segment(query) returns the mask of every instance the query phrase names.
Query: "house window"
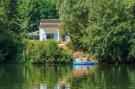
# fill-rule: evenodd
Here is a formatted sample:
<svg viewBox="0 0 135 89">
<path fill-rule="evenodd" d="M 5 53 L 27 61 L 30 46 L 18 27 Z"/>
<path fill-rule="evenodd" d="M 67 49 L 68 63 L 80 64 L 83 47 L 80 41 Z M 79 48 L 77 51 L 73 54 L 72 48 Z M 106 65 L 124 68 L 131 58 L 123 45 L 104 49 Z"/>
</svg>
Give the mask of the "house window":
<svg viewBox="0 0 135 89">
<path fill-rule="evenodd" d="M 47 39 L 53 39 L 54 35 L 52 34 L 47 34 Z"/>
</svg>

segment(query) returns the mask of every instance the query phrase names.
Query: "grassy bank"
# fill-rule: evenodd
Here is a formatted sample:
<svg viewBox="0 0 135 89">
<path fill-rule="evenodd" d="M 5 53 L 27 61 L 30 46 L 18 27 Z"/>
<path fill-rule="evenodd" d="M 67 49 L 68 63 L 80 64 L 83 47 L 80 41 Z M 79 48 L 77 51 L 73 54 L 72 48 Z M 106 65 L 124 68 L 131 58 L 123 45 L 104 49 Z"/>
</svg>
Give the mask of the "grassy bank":
<svg viewBox="0 0 135 89">
<path fill-rule="evenodd" d="M 47 63 L 70 63 L 72 58 L 71 56 L 71 52 L 58 47 L 58 42 L 51 40 L 45 41 L 43 42 L 35 40 L 24 40 L 22 43 L 22 47 L 20 49 L 20 53 L 17 61 L 20 63 L 38 63 L 42 64 Z"/>
</svg>

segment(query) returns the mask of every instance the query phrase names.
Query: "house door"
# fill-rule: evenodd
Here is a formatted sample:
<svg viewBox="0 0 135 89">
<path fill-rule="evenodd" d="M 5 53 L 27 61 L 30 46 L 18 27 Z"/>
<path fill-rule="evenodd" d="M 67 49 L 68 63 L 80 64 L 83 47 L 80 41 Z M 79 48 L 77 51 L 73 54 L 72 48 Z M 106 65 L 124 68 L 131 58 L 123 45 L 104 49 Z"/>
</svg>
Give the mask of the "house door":
<svg viewBox="0 0 135 89">
<path fill-rule="evenodd" d="M 47 34 L 47 39 L 53 39 L 53 34 Z"/>
</svg>

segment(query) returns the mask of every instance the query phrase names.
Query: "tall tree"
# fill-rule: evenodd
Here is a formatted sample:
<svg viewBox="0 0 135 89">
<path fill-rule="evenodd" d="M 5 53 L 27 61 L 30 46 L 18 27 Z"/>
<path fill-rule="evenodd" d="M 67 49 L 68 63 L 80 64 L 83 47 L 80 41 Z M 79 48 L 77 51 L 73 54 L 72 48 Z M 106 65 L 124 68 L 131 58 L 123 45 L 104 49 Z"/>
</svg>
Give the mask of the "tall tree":
<svg viewBox="0 0 135 89">
<path fill-rule="evenodd" d="M 86 0 L 78 0 L 80 1 L 74 0 L 64 0 L 60 6 L 59 8 L 60 12 L 60 19 L 62 19 L 62 21 L 61 26 L 65 33 L 66 35 L 67 33 L 70 37 L 74 47 L 74 49 L 82 49 L 82 45 L 83 45 L 81 41 L 80 42 L 80 38 L 84 35 L 85 31 L 86 27 L 87 29 L 88 21 L 89 11 L 87 6 L 86 4 Z"/>
<path fill-rule="evenodd" d="M 56 8 L 56 3 L 53 2 L 56 0 L 50 0 L 52 1 L 48 0 L 21 0 L 17 1 L 19 2 L 19 11 L 21 14 L 20 13 L 21 20 L 23 28 L 23 29 L 27 29 L 28 32 L 35 31 L 39 29 L 39 24 L 41 19 L 57 19 L 59 18 L 58 11 Z"/>
<path fill-rule="evenodd" d="M 111 59 L 117 61 L 122 61 L 126 59 L 130 59 L 131 57 L 135 58 L 134 54 L 135 54 L 134 48 L 135 48 L 134 44 L 135 42 L 134 43 L 135 34 L 134 36 L 135 30 L 134 7 L 135 0 L 79 0 L 80 1 L 72 0 L 63 0 L 59 8 L 60 10 L 60 17 L 62 20 L 62 26 L 60 26 L 64 29 L 65 33 L 68 33 L 71 38 L 71 40 L 75 49 L 80 48 L 89 52 L 95 56 L 100 59 L 107 59 L 105 60 Z"/>
<path fill-rule="evenodd" d="M 0 3 L 0 62 L 6 61 L 12 58 L 15 58 L 17 50 L 15 49 L 17 48 L 15 39 L 17 39 L 12 35 L 11 31 L 10 26 L 10 21 L 11 20 L 7 19 L 7 13 L 9 13 L 9 11 L 7 11 L 7 7 L 9 3 L 8 0 L 1 0 Z"/>
<path fill-rule="evenodd" d="M 22 31 L 21 30 L 19 24 L 20 24 L 19 19 L 18 5 L 17 2 L 19 0 L 9 0 L 8 5 L 6 8 L 6 16 L 9 22 L 9 29 L 15 33 L 18 34 Z"/>
<path fill-rule="evenodd" d="M 90 52 L 100 59 L 108 60 L 122 61 L 128 59 L 131 44 L 130 41 L 134 32 L 135 32 L 133 15 L 131 13 L 131 9 L 127 7 L 131 7 L 131 5 L 122 3 L 127 0 L 102 0 L 98 1 L 92 0 L 91 1 L 89 4 L 90 7 L 89 26 L 87 29 L 87 33 L 83 40 L 87 47 L 89 51 Z"/>
</svg>

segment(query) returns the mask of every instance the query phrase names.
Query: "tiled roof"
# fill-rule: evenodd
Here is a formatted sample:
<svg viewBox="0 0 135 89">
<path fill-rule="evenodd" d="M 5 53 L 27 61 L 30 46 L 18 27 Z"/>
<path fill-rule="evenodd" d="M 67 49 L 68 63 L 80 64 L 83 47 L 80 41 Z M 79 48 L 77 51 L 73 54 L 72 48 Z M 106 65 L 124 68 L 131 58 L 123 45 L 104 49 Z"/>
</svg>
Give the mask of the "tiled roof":
<svg viewBox="0 0 135 89">
<path fill-rule="evenodd" d="M 59 19 L 41 19 L 40 24 L 39 28 L 40 26 L 40 28 L 51 27 L 57 27 L 59 25 L 60 21 Z"/>
</svg>

